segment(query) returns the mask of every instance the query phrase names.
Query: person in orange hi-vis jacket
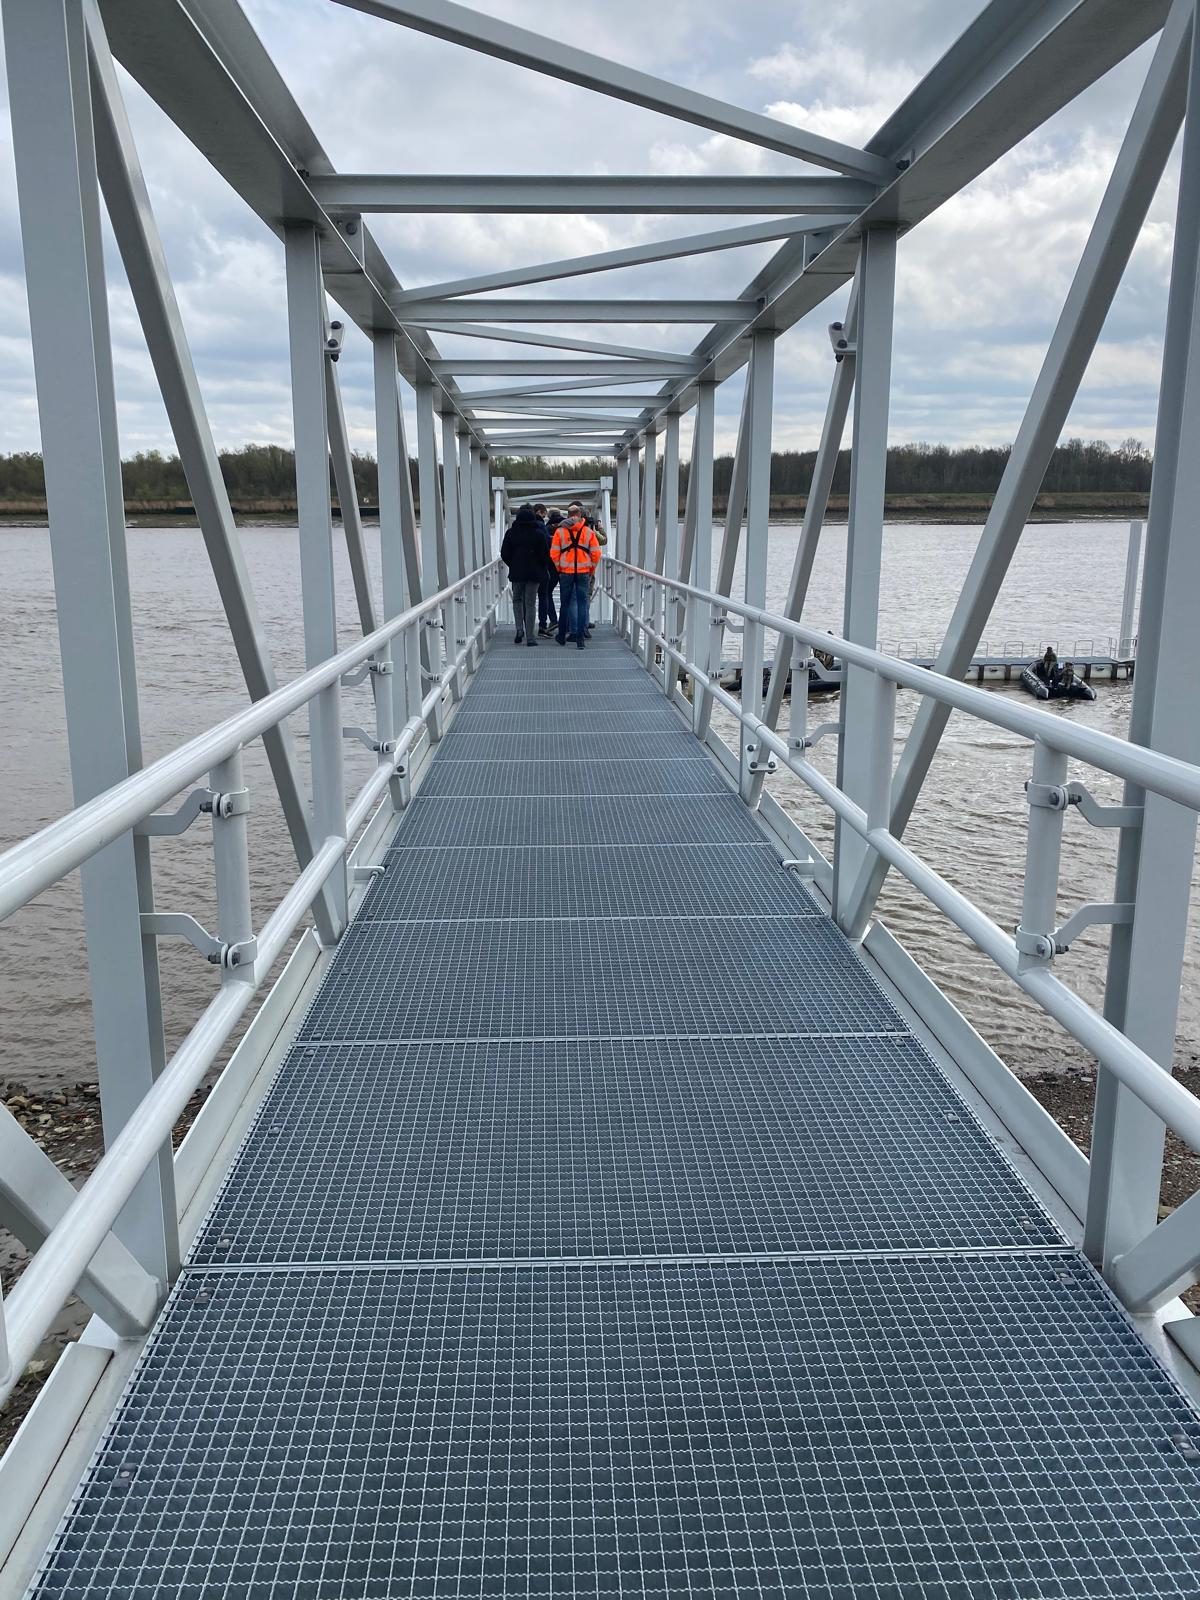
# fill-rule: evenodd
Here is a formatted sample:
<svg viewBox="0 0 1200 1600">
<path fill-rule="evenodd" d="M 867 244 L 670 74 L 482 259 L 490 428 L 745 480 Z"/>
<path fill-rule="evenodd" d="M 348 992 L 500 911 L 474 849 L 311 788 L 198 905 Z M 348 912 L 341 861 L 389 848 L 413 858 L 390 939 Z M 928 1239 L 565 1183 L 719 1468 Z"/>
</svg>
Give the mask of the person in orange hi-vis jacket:
<svg viewBox="0 0 1200 1600">
<path fill-rule="evenodd" d="M 590 581 L 601 560 L 601 547 L 595 531 L 589 526 L 578 501 L 568 505 L 566 520 L 554 532 L 549 556 L 560 576 L 559 622 L 556 637 L 558 644 L 565 645 L 568 637 L 573 637 L 579 650 L 585 647 L 588 624 L 588 604 Z"/>
</svg>

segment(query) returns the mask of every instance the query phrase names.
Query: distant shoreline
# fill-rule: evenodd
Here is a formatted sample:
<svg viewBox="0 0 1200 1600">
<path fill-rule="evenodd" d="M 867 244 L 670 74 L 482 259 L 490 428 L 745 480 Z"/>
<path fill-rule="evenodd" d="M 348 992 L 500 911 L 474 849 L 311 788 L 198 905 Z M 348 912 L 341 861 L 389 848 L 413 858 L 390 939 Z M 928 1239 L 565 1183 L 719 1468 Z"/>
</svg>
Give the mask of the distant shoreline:
<svg viewBox="0 0 1200 1600">
<path fill-rule="evenodd" d="M 1039 495 L 1029 520 L 1036 522 L 1128 519 L 1147 516 L 1148 495 L 1136 493 L 1078 492 Z M 884 516 L 892 522 L 983 524 L 994 497 L 981 494 L 900 494 L 887 497 Z M 165 520 L 180 527 L 198 525 L 191 501 L 127 501 L 124 513 L 132 526 L 145 525 L 147 519 Z M 292 521 L 297 513 L 296 502 L 282 499 L 238 500 L 231 505 L 239 524 Z M 0 501 L 0 524 L 39 525 L 46 521 L 46 501 L 31 499 L 18 501 Z M 806 495 L 772 495 L 769 512 L 775 517 L 801 517 L 806 509 Z M 848 497 L 831 496 L 827 520 L 834 523 L 847 520 Z M 360 508 L 365 521 L 377 518 L 377 508 L 365 502 Z M 724 516 L 727 508 L 724 499 L 714 498 L 714 516 Z"/>
</svg>

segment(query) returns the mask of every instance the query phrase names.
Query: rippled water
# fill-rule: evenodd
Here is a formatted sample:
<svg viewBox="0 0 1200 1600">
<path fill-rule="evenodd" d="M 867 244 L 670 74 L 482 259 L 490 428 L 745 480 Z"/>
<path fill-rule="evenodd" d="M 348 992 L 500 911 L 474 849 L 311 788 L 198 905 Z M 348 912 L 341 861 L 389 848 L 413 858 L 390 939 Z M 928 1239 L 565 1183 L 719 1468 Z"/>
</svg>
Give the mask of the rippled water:
<svg viewBox="0 0 1200 1600">
<path fill-rule="evenodd" d="M 199 533 L 189 529 L 133 529 L 129 537 L 145 758 L 162 754 L 245 703 L 231 643 Z M 0 529 L 0 578 L 6 624 L 0 642 L 0 763 L 5 776 L 0 848 L 67 810 L 71 801 L 48 540 L 43 529 Z M 1023 782 L 1029 775 L 1029 749 L 1008 734 L 955 715 L 907 836 L 929 861 L 1006 925 L 1016 922 L 1024 848 Z M 0 1082 L 76 1082 L 94 1075 L 77 881 L 56 887 L 0 929 Z M 1063 650 L 1117 633 L 1127 534 L 1125 524 L 1031 526 L 992 618 L 989 638 L 1035 644 L 1055 638 Z M 1052 1068 L 1078 1056 L 1073 1047 L 924 902 L 890 882 L 882 905 L 888 921 L 992 1044 L 1018 1069 Z M 978 538 L 978 529 L 897 525 L 887 529 L 880 637 L 909 646 L 939 639 Z M 244 529 L 243 541 L 263 625 L 281 681 L 302 669 L 298 548 L 292 528 Z M 261 749 L 248 751 L 254 905 L 260 923 L 289 882 L 294 863 Z M 198 826 L 188 836 L 154 843 L 157 905 L 212 916 L 212 855 L 205 828 Z M 1113 842 L 1070 816 L 1064 853 L 1061 910 L 1110 895 Z M 177 1042 L 215 988 L 212 970 L 187 947 L 165 940 L 160 945 L 169 1042 Z M 814 574 L 807 621 L 840 630 L 845 529 L 828 529 Z M 1121 735 L 1127 724 L 1131 689 L 1105 683 L 1094 702 L 1052 711 Z M 1092 933 L 1061 959 L 1062 974 L 1092 1000 L 1102 992 L 1105 935 Z M 827 813 L 794 779 L 774 779 L 774 791 L 820 843 L 830 841 Z M 783 524 L 771 532 L 769 602 L 782 601 L 798 531 Z M 1181 1055 L 1194 1056 L 1200 1040 L 1194 939 L 1180 1026 Z M 339 607 L 345 641 L 357 631 L 348 567 L 339 551 Z M 348 690 L 348 721 L 369 721 L 370 690 Z M 372 757 L 348 746 L 349 784 L 369 774 Z M 898 739 L 910 724 L 916 697 L 900 694 Z M 302 762 L 308 757 L 304 716 L 293 720 Z M 1116 785 L 1088 778 L 1096 792 L 1116 795 Z M 378 574 L 377 535 L 368 528 L 370 554 Z"/>
</svg>

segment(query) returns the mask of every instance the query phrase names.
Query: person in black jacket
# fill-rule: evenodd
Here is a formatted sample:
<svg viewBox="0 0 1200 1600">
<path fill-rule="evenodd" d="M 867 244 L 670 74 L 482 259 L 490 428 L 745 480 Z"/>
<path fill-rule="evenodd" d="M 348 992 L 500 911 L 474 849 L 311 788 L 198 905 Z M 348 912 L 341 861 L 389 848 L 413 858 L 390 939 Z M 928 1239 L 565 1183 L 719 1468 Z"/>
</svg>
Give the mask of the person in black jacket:
<svg viewBox="0 0 1200 1600">
<path fill-rule="evenodd" d="M 519 645 L 523 642 L 532 647 L 537 645 L 536 631 L 539 588 L 545 576 L 549 559 L 544 530 L 531 505 L 526 504 L 519 509 L 502 542 L 500 556 L 508 571 L 513 590 L 513 605 L 516 630 L 514 643 Z"/>
<path fill-rule="evenodd" d="M 539 587 L 538 602 L 538 637 L 548 637 L 557 627 L 558 618 L 553 596 L 553 592 L 557 582 L 557 573 L 549 559 L 549 553 L 553 529 L 550 525 L 550 512 L 544 504 L 538 504 L 533 507 L 544 532 L 547 552 L 547 572 Z"/>
</svg>

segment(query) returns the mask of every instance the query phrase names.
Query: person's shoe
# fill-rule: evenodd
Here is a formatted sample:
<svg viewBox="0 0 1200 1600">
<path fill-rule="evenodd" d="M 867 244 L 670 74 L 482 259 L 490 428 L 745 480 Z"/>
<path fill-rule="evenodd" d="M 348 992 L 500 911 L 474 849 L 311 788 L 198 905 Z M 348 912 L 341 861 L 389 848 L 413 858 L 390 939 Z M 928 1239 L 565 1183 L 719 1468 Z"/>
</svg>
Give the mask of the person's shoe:
<svg viewBox="0 0 1200 1600">
<path fill-rule="evenodd" d="M 578 638 L 576 642 L 577 649 L 581 650 L 585 648 L 585 643 L 582 638 Z"/>
<path fill-rule="evenodd" d="M 535 638 L 531 638 L 526 641 L 527 647 L 537 647 L 538 642 Z"/>
<path fill-rule="evenodd" d="M 522 631 L 517 633 L 514 640 L 514 644 L 519 646 L 524 640 L 524 632 Z"/>
<path fill-rule="evenodd" d="M 561 646 L 565 646 L 566 640 L 562 634 L 555 634 L 556 642 Z"/>
</svg>

